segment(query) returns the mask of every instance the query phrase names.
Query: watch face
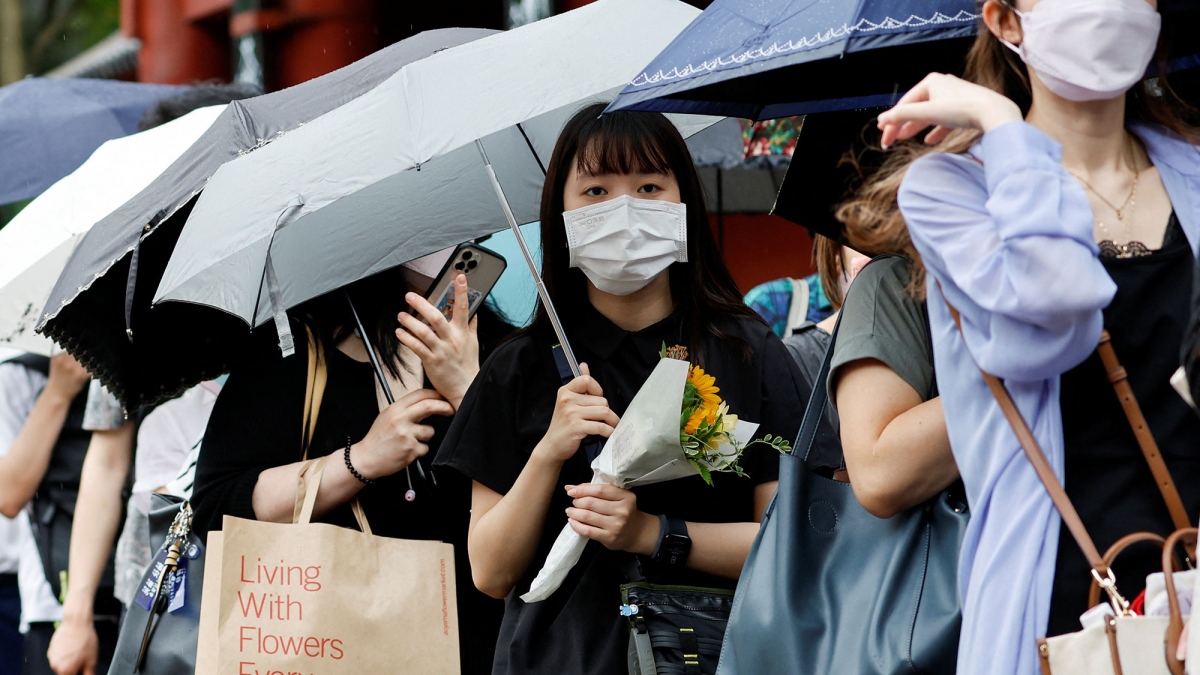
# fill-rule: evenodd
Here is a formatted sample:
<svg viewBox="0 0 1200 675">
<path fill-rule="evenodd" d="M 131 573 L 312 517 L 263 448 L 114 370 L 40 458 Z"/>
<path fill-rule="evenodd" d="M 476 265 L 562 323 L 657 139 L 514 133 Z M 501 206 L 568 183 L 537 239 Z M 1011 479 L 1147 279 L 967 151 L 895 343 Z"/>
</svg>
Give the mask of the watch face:
<svg viewBox="0 0 1200 675">
<path fill-rule="evenodd" d="M 663 554 L 662 558 L 664 563 L 670 566 L 682 566 L 686 561 L 687 556 L 690 551 L 691 542 L 689 537 L 678 535 L 668 535 L 663 542 Z"/>
</svg>

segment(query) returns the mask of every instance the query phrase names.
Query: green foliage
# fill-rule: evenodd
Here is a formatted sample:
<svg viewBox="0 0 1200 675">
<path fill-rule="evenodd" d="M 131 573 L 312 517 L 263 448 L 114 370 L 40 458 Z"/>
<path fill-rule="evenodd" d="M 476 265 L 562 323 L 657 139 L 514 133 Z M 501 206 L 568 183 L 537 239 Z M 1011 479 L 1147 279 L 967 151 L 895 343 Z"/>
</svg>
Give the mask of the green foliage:
<svg viewBox="0 0 1200 675">
<path fill-rule="evenodd" d="M 90 48 L 119 29 L 120 0 L 22 0 L 23 29 L 26 52 L 26 67 L 32 74 L 42 74 L 66 62 Z"/>
</svg>

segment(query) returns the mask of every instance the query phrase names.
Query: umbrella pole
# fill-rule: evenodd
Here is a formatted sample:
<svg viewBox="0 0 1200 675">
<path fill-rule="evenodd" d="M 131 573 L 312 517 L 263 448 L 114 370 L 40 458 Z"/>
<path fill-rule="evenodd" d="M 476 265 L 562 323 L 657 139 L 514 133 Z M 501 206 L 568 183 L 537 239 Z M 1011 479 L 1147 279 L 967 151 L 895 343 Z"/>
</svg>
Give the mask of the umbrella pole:
<svg viewBox="0 0 1200 675">
<path fill-rule="evenodd" d="M 374 372 L 389 405 L 395 403 L 394 396 L 384 374 L 381 364 L 348 291 L 344 290 L 344 294 L 354 319 L 358 334 L 365 347 Z M 416 466 L 421 481 L 427 480 L 423 467 L 417 460 L 411 463 Z"/>
<path fill-rule="evenodd" d="M 581 374 L 577 360 L 570 346 L 555 309 L 539 273 L 537 264 L 520 230 L 481 141 L 476 140 L 476 145 L 482 157 L 485 167 L 510 227 L 514 234 L 535 282 L 538 293 L 573 374 L 577 377 Z"/>
</svg>

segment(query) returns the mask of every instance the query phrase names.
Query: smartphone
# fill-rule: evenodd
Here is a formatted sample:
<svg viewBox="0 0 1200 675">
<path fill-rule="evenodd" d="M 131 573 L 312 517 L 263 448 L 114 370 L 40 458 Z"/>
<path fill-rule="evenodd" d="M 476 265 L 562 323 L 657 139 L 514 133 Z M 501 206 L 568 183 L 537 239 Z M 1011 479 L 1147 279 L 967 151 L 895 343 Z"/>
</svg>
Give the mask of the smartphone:
<svg viewBox="0 0 1200 675">
<path fill-rule="evenodd" d="M 449 320 L 453 317 L 455 298 L 455 280 L 460 273 L 466 275 L 468 285 L 469 309 L 468 320 L 472 319 L 508 265 L 505 258 L 492 251 L 472 243 L 459 245 L 448 259 L 426 294 L 425 298 Z"/>
</svg>

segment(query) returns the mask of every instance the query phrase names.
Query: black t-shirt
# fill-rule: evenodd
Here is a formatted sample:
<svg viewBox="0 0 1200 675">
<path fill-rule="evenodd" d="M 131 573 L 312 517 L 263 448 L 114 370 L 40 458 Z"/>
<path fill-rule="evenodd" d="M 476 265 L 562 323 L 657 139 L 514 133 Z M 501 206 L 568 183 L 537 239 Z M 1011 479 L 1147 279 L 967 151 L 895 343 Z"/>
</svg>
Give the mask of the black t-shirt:
<svg viewBox="0 0 1200 675">
<path fill-rule="evenodd" d="M 576 327 L 568 327 L 568 335 L 579 360 L 587 363 L 614 412 L 620 416 L 657 363 L 661 346 L 685 345 L 694 358 L 698 344 L 702 347 L 703 368 L 715 377 L 721 395 L 738 418 L 762 424 L 756 438 L 768 433 L 794 439 L 802 417 L 801 375 L 781 342 L 762 321 L 741 317 L 720 322 L 723 332 L 744 342 L 750 353 L 707 333 L 697 338 L 688 331 L 689 321 L 679 312 L 638 332 L 623 331 L 588 305 Z M 631 554 L 611 551 L 590 541 L 581 559 L 554 594 L 540 603 L 526 604 L 517 597 L 526 592 L 567 520 L 564 511 L 571 503 L 562 486 L 590 481 L 592 473 L 582 450 L 564 464 L 555 488 L 534 559 L 508 598 L 493 670 L 498 675 L 525 673 L 619 674 L 627 672 L 628 626 L 619 615 L 620 585 L 626 581 L 619 568 Z M 453 468 L 499 494 L 510 491 L 535 446 L 549 426 L 561 380 L 555 364 L 551 336 L 527 334 L 504 345 L 487 361 L 464 401 L 443 444 L 435 465 Z M 713 488 L 697 476 L 633 489 L 640 510 L 653 514 L 664 513 L 694 522 L 748 522 L 753 520 L 753 491 L 757 484 L 778 480 L 778 451 L 760 444 L 747 450 L 741 461 L 749 479 L 715 473 Z M 733 589 L 735 582 L 695 572 L 660 570 L 644 559 L 641 564 L 649 582 Z"/>
<path fill-rule="evenodd" d="M 296 354 L 284 359 L 274 347 L 235 368 L 213 407 L 197 464 L 193 502 L 197 532 L 220 530 L 224 515 L 255 520 L 251 497 L 261 471 L 302 460 L 302 427 L 307 369 L 305 330 L 297 330 Z M 397 538 L 444 541 L 454 545 L 462 663 L 463 673 L 489 673 L 490 657 L 497 636 L 502 604 L 481 594 L 472 582 L 466 545 L 471 483 L 451 471 L 438 476 L 436 491 L 421 483 L 414 467 L 411 478 L 418 497 L 411 503 L 403 499 L 408 486 L 405 471 L 379 479 L 377 484 L 364 488 L 358 496 L 375 535 Z M 334 454 L 332 461 L 341 462 L 348 435 L 355 443 L 365 436 L 378 414 L 373 370 L 369 363 L 355 361 L 337 349 L 325 349 L 328 378 L 308 455 L 309 459 Z M 319 521 L 357 529 L 349 504 L 333 509 Z M 424 422 L 438 429 L 428 456 L 420 460 L 427 473 L 432 470 L 431 458 L 449 422 L 445 418 L 434 417 Z M 363 583 L 390 583 L 382 578 Z"/>
<path fill-rule="evenodd" d="M 1178 356 L 1187 316 L 1194 265 L 1190 248 L 1176 216 L 1172 216 L 1162 248 L 1144 257 L 1101 260 L 1117 287 L 1117 294 L 1103 313 L 1116 355 L 1128 373 L 1128 381 L 1172 475 L 1188 513 L 1194 518 L 1200 513 L 1200 443 L 1200 420 L 1168 383 L 1179 364 Z M 1167 536 L 1174 528 L 1163 499 L 1097 354 L 1092 355 L 1083 363 L 1062 376 L 1060 397 L 1065 445 L 1065 489 L 1098 549 L 1103 552 L 1122 536 L 1144 530 Z M 1091 578 L 1087 561 L 1065 526 L 1060 535 L 1048 635 L 1078 631 Z M 1144 589 L 1146 575 L 1161 570 L 1160 549 L 1152 545 L 1137 545 L 1120 555 L 1113 566 L 1121 593 L 1131 600 Z"/>
</svg>

